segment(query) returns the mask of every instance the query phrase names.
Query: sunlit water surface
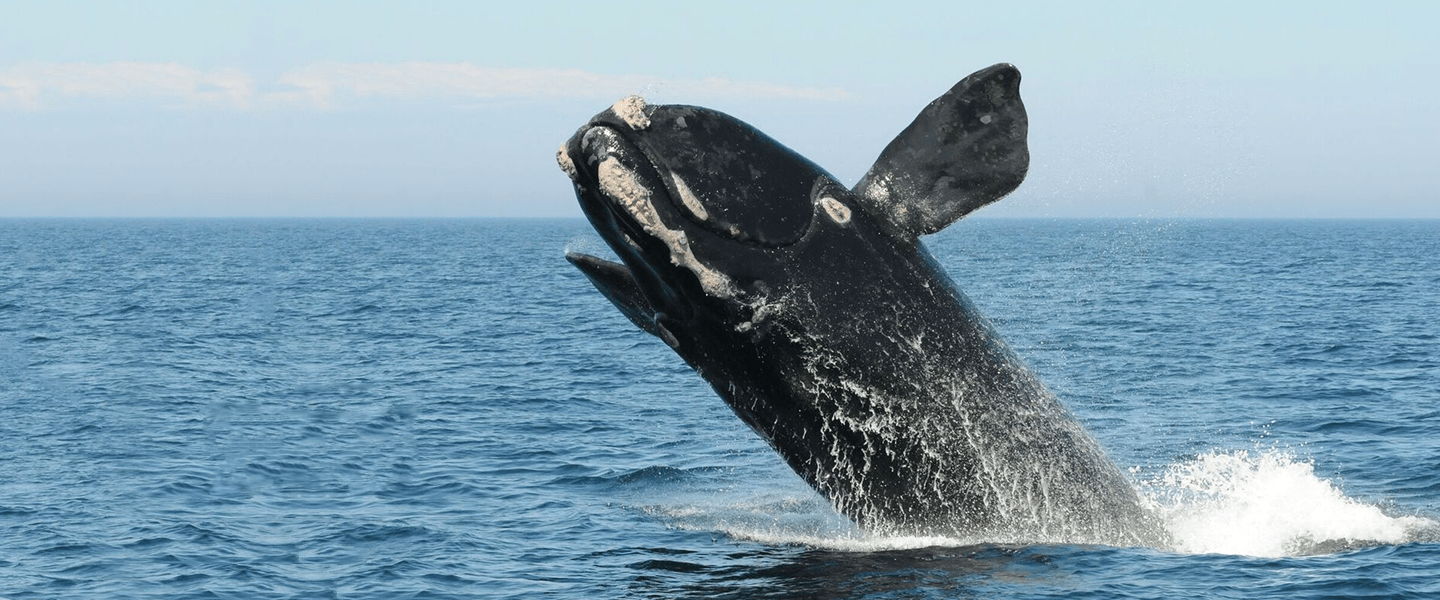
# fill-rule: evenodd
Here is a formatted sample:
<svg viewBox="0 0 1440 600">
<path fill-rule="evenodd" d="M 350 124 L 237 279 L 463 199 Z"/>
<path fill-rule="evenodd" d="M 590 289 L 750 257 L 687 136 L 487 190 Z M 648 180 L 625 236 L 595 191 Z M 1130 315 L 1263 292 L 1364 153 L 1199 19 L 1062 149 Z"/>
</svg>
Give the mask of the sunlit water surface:
<svg viewBox="0 0 1440 600">
<path fill-rule="evenodd" d="M 978 539 L 876 537 L 857 530 L 792 474 L 664 344 L 634 329 L 562 257 L 566 249 L 602 251 L 583 221 L 0 221 L 0 599 L 47 598 L 904 597 L 1433 597 L 1440 594 L 1440 260 L 1440 221 L 1048 221 L 971 219 L 926 241 L 941 263 L 1133 479 L 1176 537 L 1171 549 L 997 545 Z"/>
</svg>

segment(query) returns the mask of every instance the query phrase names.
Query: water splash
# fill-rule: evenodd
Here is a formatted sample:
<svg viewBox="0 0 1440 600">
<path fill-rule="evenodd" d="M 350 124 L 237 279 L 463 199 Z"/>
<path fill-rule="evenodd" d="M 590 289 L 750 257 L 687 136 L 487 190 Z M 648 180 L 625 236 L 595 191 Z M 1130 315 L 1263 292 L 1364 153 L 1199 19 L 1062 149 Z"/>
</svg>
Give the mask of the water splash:
<svg viewBox="0 0 1440 600">
<path fill-rule="evenodd" d="M 572 236 L 564 245 L 563 250 L 564 254 L 578 253 L 590 255 L 611 260 L 618 260 L 613 251 L 599 238 L 591 233 Z"/>
<path fill-rule="evenodd" d="M 1174 550 L 1185 553 L 1214 553 L 1272 557 L 1326 553 L 1364 546 L 1407 543 L 1438 524 L 1419 516 L 1388 516 L 1378 507 L 1346 496 L 1336 484 L 1314 474 L 1314 465 L 1280 450 L 1209 452 L 1189 461 L 1171 465 L 1159 478 L 1146 482 L 1147 496 L 1173 536 Z"/>
<path fill-rule="evenodd" d="M 1422 516 L 1390 516 L 1376 506 L 1345 495 L 1338 485 L 1315 474 L 1313 463 L 1279 450 L 1249 451 L 1215 451 L 1165 467 L 1161 474 L 1141 483 L 1146 508 L 1159 516 L 1172 536 L 1172 546 L 1162 549 L 1185 554 L 1223 554 L 1272 557 L 1324 554 L 1377 545 L 1393 545 L 1433 539 L 1440 531 L 1440 523 Z M 661 502 L 636 507 L 676 529 L 719 532 L 733 538 L 769 545 L 796 545 L 842 552 L 869 552 L 994 544 L 1025 544 L 1007 535 L 974 537 L 887 535 L 864 531 L 837 513 L 819 496 L 795 485 L 783 493 L 753 489 L 738 493 L 670 494 Z"/>
</svg>

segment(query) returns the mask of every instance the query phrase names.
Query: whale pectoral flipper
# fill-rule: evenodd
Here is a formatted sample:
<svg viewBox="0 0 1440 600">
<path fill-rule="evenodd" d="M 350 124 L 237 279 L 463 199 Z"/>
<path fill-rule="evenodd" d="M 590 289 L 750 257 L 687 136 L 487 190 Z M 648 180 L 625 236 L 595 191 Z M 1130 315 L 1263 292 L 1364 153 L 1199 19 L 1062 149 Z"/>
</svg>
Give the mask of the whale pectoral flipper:
<svg viewBox="0 0 1440 600">
<path fill-rule="evenodd" d="M 566 253 L 566 259 L 578 268 L 605 297 L 639 328 L 664 340 L 664 335 L 656 324 L 656 314 L 629 270 L 626 266 L 584 254 L 574 253 Z"/>
<path fill-rule="evenodd" d="M 854 189 L 861 203 L 896 236 L 911 237 L 935 233 L 969 213 L 1010 193 L 1021 183 L 1028 169 L 1029 157 L 1026 141 L 1028 122 L 1019 92 L 1020 74 L 1012 64 L 998 64 L 968 76 L 930 104 L 886 148 Z"/>
</svg>

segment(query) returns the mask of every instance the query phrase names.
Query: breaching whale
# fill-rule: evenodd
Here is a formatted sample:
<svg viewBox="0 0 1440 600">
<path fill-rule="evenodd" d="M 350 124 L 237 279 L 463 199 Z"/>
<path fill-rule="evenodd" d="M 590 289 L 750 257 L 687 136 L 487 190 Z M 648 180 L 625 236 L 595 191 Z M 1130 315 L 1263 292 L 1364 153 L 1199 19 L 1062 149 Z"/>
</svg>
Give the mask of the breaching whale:
<svg viewBox="0 0 1440 600">
<path fill-rule="evenodd" d="M 592 119 L 561 147 L 556 158 L 573 182 L 582 210 L 621 263 L 570 252 L 567 257 L 630 321 L 664 341 L 704 378 L 734 411 L 840 512 L 870 531 L 885 534 L 957 536 L 1001 542 L 1155 544 L 1165 535 L 1128 481 L 1063 405 L 1030 373 L 918 240 L 1016 189 L 1028 171 L 1027 118 L 1019 93 L 1020 73 L 1002 63 L 969 75 L 933 102 L 887 146 L 858 184 L 849 190 L 826 171 L 747 124 L 712 109 L 673 105 L 647 105 L 638 97 L 625 98 Z"/>
</svg>

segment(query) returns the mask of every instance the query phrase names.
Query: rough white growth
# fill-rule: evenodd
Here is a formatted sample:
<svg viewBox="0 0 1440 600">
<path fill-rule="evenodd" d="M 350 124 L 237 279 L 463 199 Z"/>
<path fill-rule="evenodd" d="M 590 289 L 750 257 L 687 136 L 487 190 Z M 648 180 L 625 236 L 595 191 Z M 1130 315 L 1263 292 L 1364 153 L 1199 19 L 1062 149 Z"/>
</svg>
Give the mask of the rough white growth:
<svg viewBox="0 0 1440 600">
<path fill-rule="evenodd" d="M 560 167 L 572 181 L 578 181 L 578 173 L 575 165 L 569 155 L 564 144 L 562 144 L 556 154 L 557 161 Z"/>
<path fill-rule="evenodd" d="M 636 95 L 631 95 L 618 100 L 610 109 L 635 131 L 643 130 L 649 127 L 650 121 L 644 112 L 646 105 L 643 97 Z"/>
<path fill-rule="evenodd" d="M 825 210 L 834 221 L 839 224 L 845 224 L 849 222 L 851 217 L 851 212 L 849 208 L 835 199 L 827 196 L 821 199 L 820 203 Z"/>
<path fill-rule="evenodd" d="M 684 207 L 699 221 L 707 221 L 709 217 L 705 208 L 694 195 L 685 183 L 679 176 L 672 172 L 670 176 Z"/>
<path fill-rule="evenodd" d="M 597 141 L 602 142 L 601 148 L 589 150 L 595 155 L 602 155 L 597 170 L 598 181 L 601 192 L 612 199 L 650 235 L 668 246 L 671 264 L 693 271 L 707 294 L 718 297 L 733 297 L 734 286 L 728 277 L 699 261 L 690 249 L 688 238 L 683 230 L 667 228 L 653 204 L 651 192 L 639 180 L 636 174 L 609 152 L 610 144 L 618 142 L 613 131 L 603 128 L 595 128 L 585 136 L 583 143 L 589 145 Z"/>
<path fill-rule="evenodd" d="M 581 145 L 581 149 L 587 156 L 587 165 L 595 165 L 608 155 L 609 148 L 604 141 L 599 141 L 601 137 L 608 141 L 612 138 L 605 134 L 605 129 L 596 127 L 587 131 L 582 138 Z"/>
<path fill-rule="evenodd" d="M 993 119 L 992 115 L 987 114 L 980 117 L 980 122 L 987 125 L 991 123 Z"/>
<path fill-rule="evenodd" d="M 612 156 L 606 156 L 599 164 L 597 174 L 601 191 L 619 203 L 624 210 L 638 221 L 647 232 L 663 228 L 658 215 L 650 204 L 650 191 L 639 183 L 634 173 Z"/>
<path fill-rule="evenodd" d="M 677 127 L 682 129 L 687 127 L 684 116 L 679 116 L 681 117 L 677 117 L 676 122 Z"/>
</svg>

